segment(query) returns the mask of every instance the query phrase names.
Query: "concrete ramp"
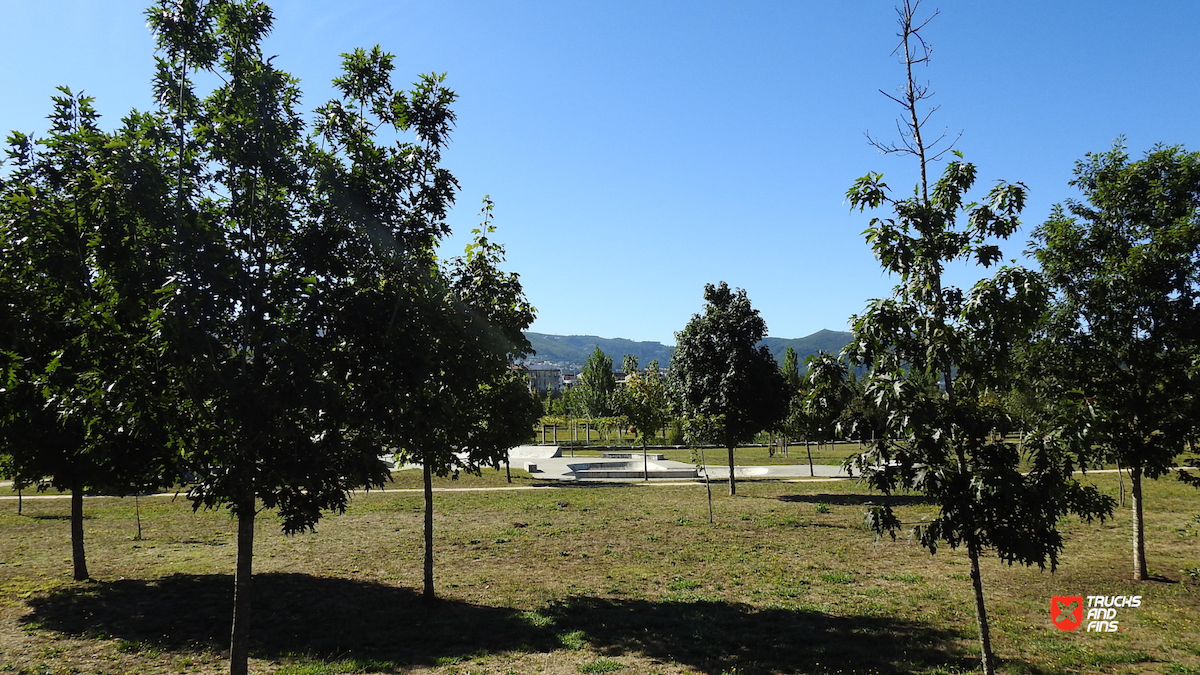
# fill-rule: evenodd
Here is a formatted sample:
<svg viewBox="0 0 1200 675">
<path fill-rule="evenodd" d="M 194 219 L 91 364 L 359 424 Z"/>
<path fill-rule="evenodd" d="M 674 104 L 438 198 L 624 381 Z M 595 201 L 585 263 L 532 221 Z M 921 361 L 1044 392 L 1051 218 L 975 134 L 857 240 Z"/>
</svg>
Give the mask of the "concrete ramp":
<svg viewBox="0 0 1200 675">
<path fill-rule="evenodd" d="M 523 445 L 510 449 L 508 452 L 510 459 L 544 459 L 561 457 L 561 447 L 554 445 Z"/>
</svg>

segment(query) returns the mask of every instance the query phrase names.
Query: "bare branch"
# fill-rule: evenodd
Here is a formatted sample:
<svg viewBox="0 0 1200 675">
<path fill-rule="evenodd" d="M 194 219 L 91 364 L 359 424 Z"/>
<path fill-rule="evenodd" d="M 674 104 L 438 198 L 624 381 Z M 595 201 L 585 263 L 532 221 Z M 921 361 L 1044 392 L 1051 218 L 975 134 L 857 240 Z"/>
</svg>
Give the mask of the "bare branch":
<svg viewBox="0 0 1200 675">
<path fill-rule="evenodd" d="M 926 18 L 919 20 L 915 17 L 922 0 L 903 0 L 903 4 L 896 9 L 900 31 L 897 35 L 901 39 L 891 54 L 900 57 L 906 71 L 905 81 L 895 95 L 879 90 L 886 97 L 906 110 L 905 116 L 896 120 L 899 142 L 885 143 L 867 134 L 868 142 L 883 154 L 899 153 L 915 155 L 918 159 L 921 174 L 920 183 L 922 198 L 928 199 L 927 164 L 932 161 L 936 161 L 952 150 L 961 133 L 951 143 L 937 150 L 948 134 L 944 131 L 935 141 L 927 142 L 923 137 L 924 127 L 939 106 L 932 106 L 922 112 L 922 103 L 935 95 L 928 82 L 919 85 L 913 74 L 913 65 L 928 64 L 932 54 L 932 47 L 919 33 L 940 13 L 936 9 Z"/>
</svg>

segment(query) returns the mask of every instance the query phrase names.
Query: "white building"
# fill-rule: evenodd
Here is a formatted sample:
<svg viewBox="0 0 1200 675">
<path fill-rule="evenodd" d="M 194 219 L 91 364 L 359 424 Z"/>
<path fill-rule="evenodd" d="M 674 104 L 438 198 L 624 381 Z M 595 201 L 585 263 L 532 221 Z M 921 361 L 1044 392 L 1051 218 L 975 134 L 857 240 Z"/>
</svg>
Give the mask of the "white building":
<svg viewBox="0 0 1200 675">
<path fill-rule="evenodd" d="M 536 365 L 526 364 L 524 367 L 528 374 L 530 390 L 543 395 L 549 389 L 555 396 L 563 391 L 563 374 L 561 368 L 545 365 Z"/>
</svg>

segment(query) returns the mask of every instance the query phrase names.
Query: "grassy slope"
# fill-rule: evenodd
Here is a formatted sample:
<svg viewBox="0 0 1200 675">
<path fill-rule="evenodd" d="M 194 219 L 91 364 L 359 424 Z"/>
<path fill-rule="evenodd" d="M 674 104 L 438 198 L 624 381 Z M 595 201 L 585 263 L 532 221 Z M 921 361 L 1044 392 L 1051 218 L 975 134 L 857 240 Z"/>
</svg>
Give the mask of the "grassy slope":
<svg viewBox="0 0 1200 675">
<path fill-rule="evenodd" d="M 314 534 L 285 538 L 269 516 L 259 520 L 254 668 L 279 673 L 387 672 L 477 673 L 578 672 L 664 673 L 957 672 L 974 668 L 975 639 L 965 555 L 945 549 L 933 557 L 910 541 L 877 541 L 860 527 L 866 495 L 853 483 L 789 483 L 747 480 L 736 498 L 716 497 L 716 525 L 708 524 L 703 487 L 606 486 L 516 491 L 437 493 L 438 609 L 428 613 L 420 607 L 420 494 L 392 490 L 357 496 L 348 513 L 329 517 Z M 219 673 L 227 637 L 235 524 L 224 513 L 192 512 L 188 503 L 159 497 L 141 500 L 146 540 L 134 541 L 133 501 L 102 498 L 87 501 L 89 565 L 98 583 L 71 582 L 66 500 L 28 500 L 20 517 L 12 500 L 0 504 L 0 672 Z M 1200 585 L 1178 571 L 1200 564 L 1200 492 L 1166 480 L 1147 485 L 1149 564 L 1162 581 L 1130 583 L 1129 516 L 1125 509 L 1106 524 L 1065 523 L 1069 546 L 1057 574 L 985 561 L 984 574 L 996 645 L 1006 672 L 1200 673 Z M 1063 633 L 1052 627 L 1047 613 L 1050 595 L 1141 594 L 1143 607 L 1121 615 L 1126 631 L 1114 634 Z M 443 482 L 446 487 L 505 486 L 503 473 Z M 914 523 L 931 510 L 917 500 L 900 500 L 903 520 Z M 1116 495 L 1116 476 L 1092 475 L 1096 484 Z M 517 486 L 542 484 L 514 470 Z M 397 487 L 415 487 L 412 471 L 403 473 Z"/>
</svg>

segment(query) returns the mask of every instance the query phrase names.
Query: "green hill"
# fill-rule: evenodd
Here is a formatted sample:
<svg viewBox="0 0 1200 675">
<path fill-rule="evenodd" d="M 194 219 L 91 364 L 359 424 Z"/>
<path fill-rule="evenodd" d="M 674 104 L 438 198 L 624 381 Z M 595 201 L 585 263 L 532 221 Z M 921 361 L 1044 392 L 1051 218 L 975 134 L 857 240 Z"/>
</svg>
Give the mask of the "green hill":
<svg viewBox="0 0 1200 675">
<path fill-rule="evenodd" d="M 639 342 L 621 338 L 604 338 L 596 336 L 573 335 L 567 336 L 525 332 L 526 336 L 537 353 L 527 359 L 532 362 L 546 362 L 558 365 L 567 372 L 578 372 L 597 346 L 613 360 L 615 366 L 620 367 L 624 354 L 632 354 L 638 357 L 639 363 L 644 366 L 655 360 L 665 367 L 669 362 L 673 347 L 650 341 Z M 770 349 L 777 362 L 782 362 L 784 352 L 789 346 L 795 349 L 802 364 L 806 357 L 820 350 L 836 355 L 850 340 L 853 334 L 843 331 L 821 330 L 806 337 L 792 339 L 769 337 L 762 342 Z"/>
<path fill-rule="evenodd" d="M 565 336 L 526 332 L 525 334 L 536 351 L 536 355 L 529 357 L 530 361 L 544 361 L 558 365 L 568 372 L 579 372 L 588 358 L 597 346 L 613 360 L 615 367 L 620 368 L 624 354 L 632 354 L 638 357 L 639 364 L 644 367 L 655 359 L 664 367 L 668 364 L 673 348 L 657 342 L 637 342 L 621 338 L 609 338 L 575 335 Z"/>
<path fill-rule="evenodd" d="M 836 355 L 851 341 L 853 334 L 847 331 L 834 331 L 823 329 L 805 337 L 791 339 L 768 337 L 762 341 L 769 349 L 777 362 L 782 363 L 784 353 L 789 346 L 795 349 L 801 366 L 807 357 L 821 351 Z"/>
</svg>

